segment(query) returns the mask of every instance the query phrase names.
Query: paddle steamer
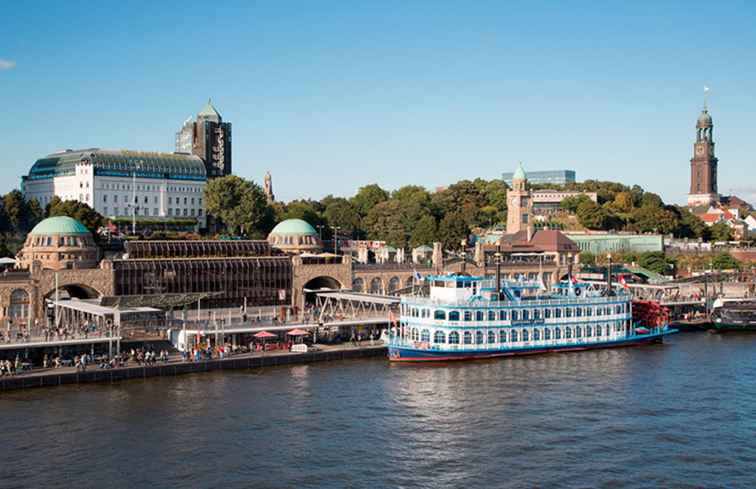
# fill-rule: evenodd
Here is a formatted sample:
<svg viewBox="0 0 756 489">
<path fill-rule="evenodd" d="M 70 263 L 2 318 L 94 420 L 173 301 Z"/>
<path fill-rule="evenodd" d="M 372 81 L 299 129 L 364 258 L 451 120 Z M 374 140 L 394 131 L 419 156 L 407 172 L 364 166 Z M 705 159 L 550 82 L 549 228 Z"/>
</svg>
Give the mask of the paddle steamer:
<svg viewBox="0 0 756 489">
<path fill-rule="evenodd" d="M 627 290 L 567 280 L 549 290 L 540 282 L 506 281 L 489 278 L 458 275 L 442 275 L 425 277 L 429 287 L 429 296 L 406 295 L 401 298 L 399 320 L 390 330 L 388 340 L 389 360 L 394 361 L 441 361 L 488 358 L 507 356 L 628 346 L 661 341 L 665 335 L 677 332 L 661 321 L 641 325 L 633 321 L 632 298 Z"/>
</svg>

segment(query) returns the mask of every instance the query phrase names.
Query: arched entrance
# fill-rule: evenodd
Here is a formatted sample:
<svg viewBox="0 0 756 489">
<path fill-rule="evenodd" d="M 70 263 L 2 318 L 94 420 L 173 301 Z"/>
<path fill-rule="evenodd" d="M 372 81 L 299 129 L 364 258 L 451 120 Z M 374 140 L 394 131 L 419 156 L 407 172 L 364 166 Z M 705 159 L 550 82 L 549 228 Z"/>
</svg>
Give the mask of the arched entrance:
<svg viewBox="0 0 756 489">
<path fill-rule="evenodd" d="M 380 277 L 375 277 L 371 280 L 370 284 L 369 293 L 374 294 L 382 294 L 383 292 L 383 285 L 381 280 Z"/>
<path fill-rule="evenodd" d="M 75 298 L 80 299 L 95 299 L 101 296 L 100 292 L 89 286 L 81 284 L 68 284 L 66 285 L 61 285 L 58 289 L 58 296 L 60 300 Z M 55 299 L 55 288 L 45 295 L 45 299 Z"/>
<path fill-rule="evenodd" d="M 23 289 L 16 289 L 12 291 L 10 298 L 10 302 L 8 310 L 8 316 L 14 320 L 24 320 L 29 317 L 30 311 L 30 297 L 28 292 Z"/>
<path fill-rule="evenodd" d="M 336 290 L 342 289 L 342 286 L 340 282 L 334 278 L 329 276 L 318 276 L 306 282 L 303 288 L 303 292 L 305 299 L 305 304 L 315 304 L 315 293 L 319 291 Z"/>
<path fill-rule="evenodd" d="M 355 278 L 353 281 L 352 286 L 352 290 L 356 292 L 363 292 L 364 290 L 364 280 L 361 278 Z"/>
</svg>

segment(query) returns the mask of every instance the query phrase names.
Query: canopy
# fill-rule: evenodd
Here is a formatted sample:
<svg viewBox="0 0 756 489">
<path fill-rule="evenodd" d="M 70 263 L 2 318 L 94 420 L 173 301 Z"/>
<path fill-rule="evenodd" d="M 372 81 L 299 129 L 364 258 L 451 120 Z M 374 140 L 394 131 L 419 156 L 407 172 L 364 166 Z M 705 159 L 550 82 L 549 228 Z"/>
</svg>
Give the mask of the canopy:
<svg viewBox="0 0 756 489">
<path fill-rule="evenodd" d="M 310 333 L 306 331 L 301 329 L 293 329 L 287 333 L 287 335 L 294 336 L 300 336 L 307 335 Z"/>
<path fill-rule="evenodd" d="M 262 331 L 252 335 L 256 338 L 262 339 L 275 337 L 278 336 L 274 334 L 267 331 Z"/>
</svg>

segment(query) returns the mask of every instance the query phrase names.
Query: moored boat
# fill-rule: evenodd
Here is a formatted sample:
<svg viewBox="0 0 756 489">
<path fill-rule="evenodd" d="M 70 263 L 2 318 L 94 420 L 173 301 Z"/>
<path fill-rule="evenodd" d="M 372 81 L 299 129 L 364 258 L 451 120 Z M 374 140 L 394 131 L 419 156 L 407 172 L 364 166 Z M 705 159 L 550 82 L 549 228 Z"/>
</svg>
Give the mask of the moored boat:
<svg viewBox="0 0 756 489">
<path fill-rule="evenodd" d="M 570 280 L 557 284 L 551 291 L 538 282 L 516 281 L 501 281 L 497 288 L 495 279 L 457 275 L 428 276 L 430 294 L 426 297 L 411 295 L 401 297 L 399 323 L 391 328 L 388 341 L 389 359 L 393 361 L 447 361 L 629 346 L 662 341 L 663 337 L 676 331 L 662 321 L 641 324 L 633 322 L 632 297 L 625 289 L 603 289 L 594 285 Z"/>
<path fill-rule="evenodd" d="M 712 321 L 710 327 L 717 331 L 756 331 L 756 300 L 752 299 L 742 299 L 726 300 L 719 298 L 713 303 L 711 317 Z"/>
</svg>

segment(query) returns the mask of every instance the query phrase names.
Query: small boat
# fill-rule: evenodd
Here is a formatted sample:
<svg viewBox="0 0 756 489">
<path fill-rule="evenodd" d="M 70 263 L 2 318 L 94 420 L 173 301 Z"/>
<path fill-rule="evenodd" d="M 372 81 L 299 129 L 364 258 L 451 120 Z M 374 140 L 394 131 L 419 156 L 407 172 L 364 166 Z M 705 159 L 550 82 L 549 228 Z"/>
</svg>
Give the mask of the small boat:
<svg viewBox="0 0 756 489">
<path fill-rule="evenodd" d="M 603 289 L 593 284 L 569 280 L 561 282 L 550 291 L 539 281 L 500 281 L 497 287 L 496 279 L 451 274 L 425 277 L 429 284 L 429 297 L 410 295 L 401 297 L 399 322 L 390 328 L 388 340 L 389 360 L 400 362 L 439 361 L 488 358 L 543 353 L 629 346 L 662 341 L 664 336 L 677 332 L 666 324 L 664 313 L 648 321 L 651 311 L 662 311 L 656 306 L 641 307 L 647 323 L 634 322 L 632 297 L 626 289 Z"/>
<path fill-rule="evenodd" d="M 713 304 L 711 316 L 712 322 L 710 327 L 716 331 L 756 331 L 756 299 L 729 299 L 717 298 Z"/>
</svg>

